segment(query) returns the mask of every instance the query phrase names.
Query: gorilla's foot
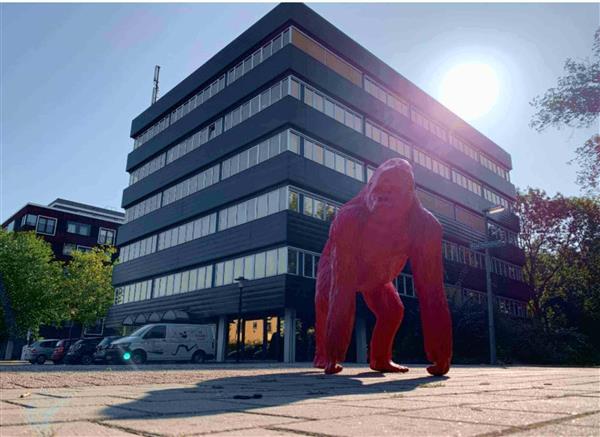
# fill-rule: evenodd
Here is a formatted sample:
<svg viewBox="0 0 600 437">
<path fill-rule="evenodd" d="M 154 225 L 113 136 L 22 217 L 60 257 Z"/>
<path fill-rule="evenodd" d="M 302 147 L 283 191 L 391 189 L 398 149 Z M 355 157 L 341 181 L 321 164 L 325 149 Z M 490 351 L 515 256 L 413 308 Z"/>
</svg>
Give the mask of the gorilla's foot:
<svg viewBox="0 0 600 437">
<path fill-rule="evenodd" d="M 428 367 L 427 368 L 428 373 L 429 373 L 434 376 L 440 376 L 444 375 L 449 371 L 450 365 L 449 363 L 446 363 L 440 364 L 437 363 Z"/>
<path fill-rule="evenodd" d="M 399 372 L 404 373 L 409 371 L 409 368 L 397 364 L 391 360 L 379 362 L 375 361 L 370 364 L 370 369 L 381 372 Z"/>
<path fill-rule="evenodd" d="M 325 371 L 325 374 L 335 374 L 341 372 L 343 368 L 344 367 L 339 364 L 330 362 L 324 367 Z"/>
<path fill-rule="evenodd" d="M 321 369 L 325 369 L 327 364 L 326 365 L 326 360 L 323 358 L 315 357 L 314 361 L 313 362 L 313 367 Z"/>
</svg>

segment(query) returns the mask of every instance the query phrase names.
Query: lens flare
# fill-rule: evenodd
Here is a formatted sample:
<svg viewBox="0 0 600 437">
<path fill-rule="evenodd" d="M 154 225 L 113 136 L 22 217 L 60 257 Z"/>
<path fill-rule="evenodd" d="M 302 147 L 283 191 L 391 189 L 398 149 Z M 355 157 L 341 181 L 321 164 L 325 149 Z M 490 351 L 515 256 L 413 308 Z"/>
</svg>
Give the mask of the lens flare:
<svg viewBox="0 0 600 437">
<path fill-rule="evenodd" d="M 441 102 L 458 115 L 467 120 L 473 120 L 484 115 L 492 109 L 498 98 L 500 90 L 498 77 L 495 71 L 490 65 L 482 63 L 464 63 L 456 66 L 446 73 L 440 85 Z"/>
<path fill-rule="evenodd" d="M 127 361 L 130 360 L 131 357 L 131 353 L 129 352 L 124 352 L 123 355 L 123 360 Z"/>
</svg>

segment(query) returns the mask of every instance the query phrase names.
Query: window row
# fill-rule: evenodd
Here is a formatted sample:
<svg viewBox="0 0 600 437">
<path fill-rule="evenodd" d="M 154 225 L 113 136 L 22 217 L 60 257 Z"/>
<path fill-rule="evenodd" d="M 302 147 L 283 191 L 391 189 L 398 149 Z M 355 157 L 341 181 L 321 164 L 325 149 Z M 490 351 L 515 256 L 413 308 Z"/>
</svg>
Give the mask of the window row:
<svg viewBox="0 0 600 437">
<path fill-rule="evenodd" d="M 481 184 L 470 178 L 465 176 L 457 171 L 453 169 L 452 172 L 452 181 L 457 184 L 466 189 L 482 197 L 482 189 Z"/>
<path fill-rule="evenodd" d="M 114 304 L 122 304 L 144 300 L 152 298 L 152 280 L 147 280 L 145 281 L 138 282 L 115 288 L 115 295 Z"/>
<path fill-rule="evenodd" d="M 288 28 L 233 68 L 228 71 L 227 75 L 224 74 L 215 80 L 209 85 L 179 106 L 168 115 L 152 126 L 143 133 L 134 139 L 134 150 L 140 146 L 205 102 L 221 91 L 226 87 L 258 65 L 291 41 L 290 29 Z"/>
<path fill-rule="evenodd" d="M 158 236 L 157 250 L 159 251 L 165 249 L 178 245 L 212 234 L 216 232 L 216 212 L 162 232 Z"/>
<path fill-rule="evenodd" d="M 338 204 L 311 194 L 296 189 L 290 188 L 289 193 L 289 209 L 298 212 L 302 212 L 302 214 L 325 221 L 331 221 L 339 211 L 341 206 Z M 301 201 L 303 209 L 299 210 Z"/>
<path fill-rule="evenodd" d="M 219 180 L 219 163 L 218 165 L 213 166 L 165 190 L 163 196 L 163 201 L 161 206 L 166 206 L 172 203 L 210 186 L 218 182 Z"/>
<path fill-rule="evenodd" d="M 255 115 L 278 101 L 289 93 L 289 77 L 278 82 L 235 109 L 224 116 L 224 130 L 226 131 Z"/>
<path fill-rule="evenodd" d="M 509 182 L 509 172 L 503 167 L 487 157 L 481 153 L 479 155 L 479 160 L 482 165 Z"/>
<path fill-rule="evenodd" d="M 172 274 L 167 275 L 154 279 L 154 292 L 151 298 L 156 298 L 194 291 L 212 287 L 212 265 L 206 266 Z"/>
<path fill-rule="evenodd" d="M 416 124 L 422 127 L 445 142 L 447 142 L 448 135 L 446 129 L 442 128 L 440 125 L 429 118 L 413 107 L 411 110 L 411 120 Z"/>
<path fill-rule="evenodd" d="M 407 158 L 412 159 L 411 147 L 407 142 L 390 133 L 383 128 L 368 120 L 365 123 L 365 135 L 369 138 L 393 150 Z"/>
<path fill-rule="evenodd" d="M 523 302 L 518 301 L 513 299 L 501 297 L 497 296 L 496 299 L 498 306 L 500 312 L 509 315 L 518 317 L 523 318 L 527 317 L 527 305 Z"/>
<path fill-rule="evenodd" d="M 218 224 L 219 231 L 231 228 L 278 212 L 287 209 L 287 187 L 282 187 L 277 189 L 253 198 L 247 200 L 219 211 Z"/>
<path fill-rule="evenodd" d="M 57 227 L 57 219 L 55 218 L 32 214 L 25 214 L 21 219 L 21 227 L 26 226 L 31 226 L 35 227 L 37 233 L 51 236 L 55 235 Z M 91 224 L 82 223 L 71 221 L 67 221 L 67 232 L 84 236 L 90 236 L 92 228 Z M 100 227 L 98 234 L 98 244 L 103 245 L 114 245 L 116 238 L 116 230 Z"/>
<path fill-rule="evenodd" d="M 442 253 L 444 258 L 448 260 L 468 265 L 475 268 L 485 269 L 485 262 L 484 255 L 468 248 L 445 240 L 442 241 Z"/>
<path fill-rule="evenodd" d="M 121 263 L 122 263 L 156 252 L 157 235 L 153 235 L 143 239 L 127 245 L 121 247 L 119 253 L 119 259 Z"/>
<path fill-rule="evenodd" d="M 292 143 L 302 143 L 303 155 L 307 158 L 336 171 L 363 182 L 365 178 L 364 171 L 364 166 L 362 162 L 351 158 L 341 153 L 336 150 L 315 141 L 293 131 L 292 136 Z"/>
<path fill-rule="evenodd" d="M 522 267 L 497 259 L 498 258 L 492 258 L 492 272 L 493 272 L 501 276 L 507 277 L 514 280 L 523 281 Z"/>
<path fill-rule="evenodd" d="M 432 157 L 426 153 L 414 147 L 414 159 L 415 163 L 419 164 L 424 167 L 437 174 L 438 174 L 447 179 L 450 179 L 450 168 L 436 159 Z"/>
<path fill-rule="evenodd" d="M 160 169 L 165 166 L 165 158 L 166 154 L 163 153 L 158 156 L 130 173 L 129 185 L 131 185 L 146 177 Z"/>
<path fill-rule="evenodd" d="M 286 30 L 279 34 L 253 53 L 227 72 L 227 85 L 229 85 L 250 71 L 290 42 L 290 28 L 287 28 Z"/>
<path fill-rule="evenodd" d="M 156 210 L 161 207 L 162 191 L 126 209 L 125 212 L 125 223 L 132 221 L 139 218 Z"/>
<path fill-rule="evenodd" d="M 166 115 L 166 116 L 146 130 L 140 135 L 137 136 L 134 140 L 134 150 L 140 146 L 145 143 L 168 127 L 170 124 L 170 115 Z"/>
<path fill-rule="evenodd" d="M 308 105 L 352 129 L 362 134 L 363 130 L 362 124 L 363 120 L 362 116 L 344 106 L 340 103 L 326 96 L 304 83 L 297 81 L 301 86 L 301 93 L 303 96 L 304 103 Z M 292 82 L 296 82 L 295 77 Z M 292 88 L 293 90 L 296 85 L 293 85 Z"/>
<path fill-rule="evenodd" d="M 407 102 L 378 84 L 377 84 L 371 79 L 365 76 L 364 79 L 364 87 L 365 91 L 372 95 L 384 103 L 409 118 L 409 105 Z"/>
<path fill-rule="evenodd" d="M 214 285 L 215 287 L 232 284 L 236 278 L 243 277 L 248 280 L 259 279 L 284 274 L 288 272 L 288 267 L 287 256 L 288 248 L 282 247 L 283 248 L 269 250 L 222 262 L 215 264 L 215 272 Z"/>
<path fill-rule="evenodd" d="M 88 246 L 79 245 L 71 243 L 67 243 L 63 244 L 62 254 L 66 256 L 71 256 L 74 251 L 77 250 L 83 252 L 88 252 L 92 250 L 92 248 Z"/>
<path fill-rule="evenodd" d="M 166 153 L 166 161 L 165 165 L 170 163 L 192 151 L 209 141 L 218 136 L 222 133 L 222 119 L 220 118 L 210 123 L 205 127 L 169 149 Z"/>
<path fill-rule="evenodd" d="M 223 74 L 209 85 L 171 112 L 170 119 L 170 124 L 174 123 L 205 102 L 212 97 L 225 88 L 225 75 Z"/>
<path fill-rule="evenodd" d="M 478 160 L 478 154 L 477 150 L 469 145 L 464 141 L 454 135 L 450 135 L 449 139 L 449 143 L 456 148 L 466 155 L 470 157 L 475 160 Z"/>
<path fill-rule="evenodd" d="M 485 199 L 489 201 L 495 205 L 500 205 L 507 209 L 509 208 L 509 204 L 508 200 L 491 190 L 487 188 L 483 188 L 483 195 Z"/>
<path fill-rule="evenodd" d="M 250 148 L 227 159 L 222 162 L 222 172 L 221 179 L 225 179 L 249 168 L 257 165 L 287 150 L 298 153 L 298 144 L 289 141 L 290 131 L 286 130 L 275 135 Z"/>
<path fill-rule="evenodd" d="M 512 231 L 503 228 L 492 222 L 488 221 L 487 225 L 488 235 L 491 240 L 499 240 L 511 245 L 519 247 L 519 243 L 518 234 Z"/>
</svg>

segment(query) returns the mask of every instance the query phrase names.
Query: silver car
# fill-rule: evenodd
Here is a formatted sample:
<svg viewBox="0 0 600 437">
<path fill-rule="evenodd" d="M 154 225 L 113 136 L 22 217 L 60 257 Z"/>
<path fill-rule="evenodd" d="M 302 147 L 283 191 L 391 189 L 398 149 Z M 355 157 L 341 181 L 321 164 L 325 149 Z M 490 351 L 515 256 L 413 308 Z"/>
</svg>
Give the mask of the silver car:
<svg viewBox="0 0 600 437">
<path fill-rule="evenodd" d="M 51 357 L 54 349 L 59 340 L 55 339 L 46 339 L 42 340 L 39 340 L 28 346 L 23 346 L 22 352 L 21 359 L 28 361 L 33 364 L 44 364 L 45 361 Z"/>
</svg>

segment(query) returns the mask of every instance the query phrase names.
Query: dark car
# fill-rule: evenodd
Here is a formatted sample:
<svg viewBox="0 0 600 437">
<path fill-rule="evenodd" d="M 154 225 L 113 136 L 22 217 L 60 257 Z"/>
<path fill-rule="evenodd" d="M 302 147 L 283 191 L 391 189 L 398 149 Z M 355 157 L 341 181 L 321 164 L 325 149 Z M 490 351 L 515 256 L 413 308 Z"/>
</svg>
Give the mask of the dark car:
<svg viewBox="0 0 600 437">
<path fill-rule="evenodd" d="M 93 355 L 96 349 L 96 347 L 100 342 L 102 338 L 85 338 L 77 341 L 71 346 L 67 354 L 64 359 L 65 363 L 70 364 L 75 364 L 79 363 L 87 365 L 93 363 Z"/>
<path fill-rule="evenodd" d="M 68 351 L 70 347 L 77 339 L 65 339 L 59 341 L 56 346 L 50 358 L 54 364 L 63 364 L 64 358 Z"/>
<path fill-rule="evenodd" d="M 99 362 L 103 363 L 107 361 L 107 350 L 111 343 L 111 342 L 120 338 L 120 336 L 108 336 L 103 338 L 101 342 L 96 346 L 96 349 L 93 355 L 93 362 Z"/>
</svg>

